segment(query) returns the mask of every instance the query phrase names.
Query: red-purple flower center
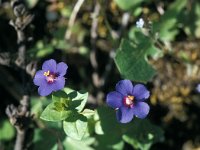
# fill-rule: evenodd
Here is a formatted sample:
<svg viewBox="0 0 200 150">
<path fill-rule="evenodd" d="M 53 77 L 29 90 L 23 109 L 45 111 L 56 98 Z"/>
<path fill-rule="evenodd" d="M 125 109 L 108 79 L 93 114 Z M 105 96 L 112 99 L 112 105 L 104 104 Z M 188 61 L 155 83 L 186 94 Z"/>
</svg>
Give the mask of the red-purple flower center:
<svg viewBox="0 0 200 150">
<path fill-rule="evenodd" d="M 46 76 L 46 79 L 48 83 L 52 83 L 56 80 L 57 76 L 57 74 L 53 73 L 48 70 L 47 72 L 44 72 L 44 76 Z"/>
<path fill-rule="evenodd" d="M 132 108 L 134 105 L 134 96 L 128 95 L 129 96 L 125 96 L 123 99 L 123 102 L 125 106 Z"/>
</svg>

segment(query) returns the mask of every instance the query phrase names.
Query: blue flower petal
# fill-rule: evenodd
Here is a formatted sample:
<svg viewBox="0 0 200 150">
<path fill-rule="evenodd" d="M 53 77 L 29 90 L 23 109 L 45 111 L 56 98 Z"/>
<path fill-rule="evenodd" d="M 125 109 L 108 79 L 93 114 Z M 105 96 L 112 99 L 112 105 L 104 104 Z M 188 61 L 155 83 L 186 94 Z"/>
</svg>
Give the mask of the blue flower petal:
<svg viewBox="0 0 200 150">
<path fill-rule="evenodd" d="M 130 122 L 133 118 L 134 113 L 133 115 L 133 109 L 126 107 L 121 107 L 117 110 L 116 117 L 117 115 L 117 120 L 122 123 L 126 123 Z"/>
<path fill-rule="evenodd" d="M 115 109 L 121 107 L 122 105 L 122 103 L 123 95 L 118 92 L 114 91 L 109 93 L 108 92 L 106 99 L 106 101 L 108 105 L 109 106 Z"/>
<path fill-rule="evenodd" d="M 47 82 L 43 84 L 43 85 L 38 88 L 38 91 L 39 95 L 44 96 L 48 96 L 46 95 L 52 94 L 50 93 L 54 90 L 52 90 L 52 86 L 49 86 L 49 84 Z"/>
<path fill-rule="evenodd" d="M 130 94 L 132 94 L 133 86 L 130 80 L 123 80 L 119 81 L 116 85 L 116 91 L 120 93 L 124 96 L 126 96 Z"/>
<path fill-rule="evenodd" d="M 47 71 L 49 70 L 51 72 L 56 73 L 56 61 L 52 59 L 45 61 L 42 66 L 42 70 Z"/>
<path fill-rule="evenodd" d="M 57 72 L 60 76 L 64 76 L 66 74 L 68 67 L 64 62 L 61 62 L 57 64 L 57 69 L 56 74 Z"/>
<path fill-rule="evenodd" d="M 57 91 L 63 89 L 65 85 L 65 78 L 60 76 L 60 78 L 59 76 L 53 84 L 51 84 L 51 87 L 53 91 Z"/>
<path fill-rule="evenodd" d="M 146 117 L 148 114 L 150 109 L 148 104 L 144 102 L 140 102 L 136 103 L 136 104 L 133 108 L 133 112 L 135 116 L 142 119 Z"/>
<path fill-rule="evenodd" d="M 133 96 L 137 99 L 135 100 L 144 100 L 148 98 L 149 98 L 150 94 L 150 93 L 146 88 L 144 85 L 140 84 L 136 84 L 133 88 L 133 93 L 132 91 Z"/>
<path fill-rule="evenodd" d="M 41 84 L 40 87 L 39 86 L 38 91 L 39 95 L 44 96 L 46 96 L 50 94 L 54 91 L 57 91 L 63 89 L 65 84 L 65 78 L 63 77 L 58 77 L 54 83 L 43 82 L 42 86 Z"/>
<path fill-rule="evenodd" d="M 34 77 L 33 81 L 35 85 L 39 86 L 44 84 L 45 81 L 46 83 L 46 77 L 44 75 L 44 71 L 40 70 L 41 71 L 37 71 Z"/>
</svg>

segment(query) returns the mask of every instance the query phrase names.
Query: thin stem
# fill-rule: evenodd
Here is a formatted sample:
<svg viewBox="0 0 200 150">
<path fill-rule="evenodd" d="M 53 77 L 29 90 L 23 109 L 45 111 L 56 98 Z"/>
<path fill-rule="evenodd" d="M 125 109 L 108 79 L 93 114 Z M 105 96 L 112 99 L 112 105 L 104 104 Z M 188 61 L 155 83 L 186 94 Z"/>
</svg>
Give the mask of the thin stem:
<svg viewBox="0 0 200 150">
<path fill-rule="evenodd" d="M 85 0 L 78 0 L 76 4 L 75 5 L 69 20 L 68 24 L 68 28 L 65 34 L 65 39 L 68 40 L 70 39 L 71 35 L 71 29 L 73 26 L 77 15 L 84 1 Z"/>
<path fill-rule="evenodd" d="M 99 3 L 96 1 L 94 9 L 94 11 L 91 16 L 92 16 L 92 25 L 90 35 L 91 33 L 91 43 L 92 49 L 90 53 L 90 61 L 94 71 L 93 70 L 92 76 L 93 84 L 98 88 L 100 84 L 100 82 L 99 78 L 100 78 L 98 74 L 98 62 L 96 56 L 97 49 L 96 48 L 97 33 L 98 25 L 98 17 L 100 12 L 100 8 L 101 8 Z"/>
<path fill-rule="evenodd" d="M 21 130 L 23 131 L 17 131 L 17 137 L 15 142 L 15 146 L 14 150 L 23 150 L 24 143 L 25 139 L 25 130 Z"/>
</svg>

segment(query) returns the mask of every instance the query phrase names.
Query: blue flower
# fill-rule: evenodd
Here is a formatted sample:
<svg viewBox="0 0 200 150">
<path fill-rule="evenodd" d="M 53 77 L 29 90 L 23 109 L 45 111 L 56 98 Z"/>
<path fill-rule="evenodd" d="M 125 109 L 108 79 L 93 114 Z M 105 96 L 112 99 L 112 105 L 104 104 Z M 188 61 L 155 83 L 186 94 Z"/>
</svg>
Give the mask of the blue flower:
<svg viewBox="0 0 200 150">
<path fill-rule="evenodd" d="M 134 115 L 139 118 L 145 118 L 149 112 L 149 105 L 146 103 L 144 101 L 149 98 L 150 94 L 150 92 L 148 91 L 144 85 L 140 84 L 133 85 L 130 80 L 120 80 L 116 85 L 116 91 L 111 92 L 107 94 L 107 98 L 106 99 L 107 105 L 115 109 L 116 111 L 117 120 L 122 123 L 127 123 L 129 122 L 133 119 Z"/>
<path fill-rule="evenodd" d="M 36 73 L 33 81 L 35 85 L 39 86 L 38 91 L 39 95 L 44 96 L 46 96 L 50 94 L 54 91 L 57 91 L 63 89 L 65 84 L 65 80 L 64 75 L 66 74 L 68 66 L 63 62 L 61 62 L 57 64 L 55 60 L 51 59 L 46 61 L 45 61 L 42 66 L 42 70 L 37 71 Z"/>
<path fill-rule="evenodd" d="M 144 25 L 144 21 L 141 17 L 136 23 L 136 27 L 139 28 L 143 28 Z"/>
</svg>

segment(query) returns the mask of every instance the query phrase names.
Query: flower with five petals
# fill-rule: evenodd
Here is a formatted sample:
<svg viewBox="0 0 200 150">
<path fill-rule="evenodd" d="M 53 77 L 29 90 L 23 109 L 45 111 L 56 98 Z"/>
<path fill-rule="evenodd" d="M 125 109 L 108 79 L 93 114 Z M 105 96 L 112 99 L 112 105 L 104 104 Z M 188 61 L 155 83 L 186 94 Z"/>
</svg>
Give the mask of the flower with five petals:
<svg viewBox="0 0 200 150">
<path fill-rule="evenodd" d="M 37 71 L 34 77 L 34 79 L 33 81 L 35 85 L 39 86 L 38 91 L 39 95 L 44 96 L 46 96 L 50 94 L 54 91 L 57 91 L 63 89 L 65 84 L 65 80 L 64 75 L 66 74 L 68 66 L 63 62 L 61 62 L 57 64 L 55 60 L 51 59 L 46 61 L 45 61 L 42 66 L 42 70 Z"/>
<path fill-rule="evenodd" d="M 117 120 L 122 123 L 126 123 L 130 122 L 133 118 L 135 116 L 142 119 L 146 117 L 149 112 L 149 105 L 146 103 L 144 101 L 149 98 L 150 94 L 150 93 L 146 88 L 144 85 L 140 84 L 133 85 L 130 80 L 120 80 L 116 85 L 116 91 L 111 92 L 107 94 L 106 103 L 107 101 L 108 106 L 109 106 L 115 109 L 116 111 Z"/>
</svg>

